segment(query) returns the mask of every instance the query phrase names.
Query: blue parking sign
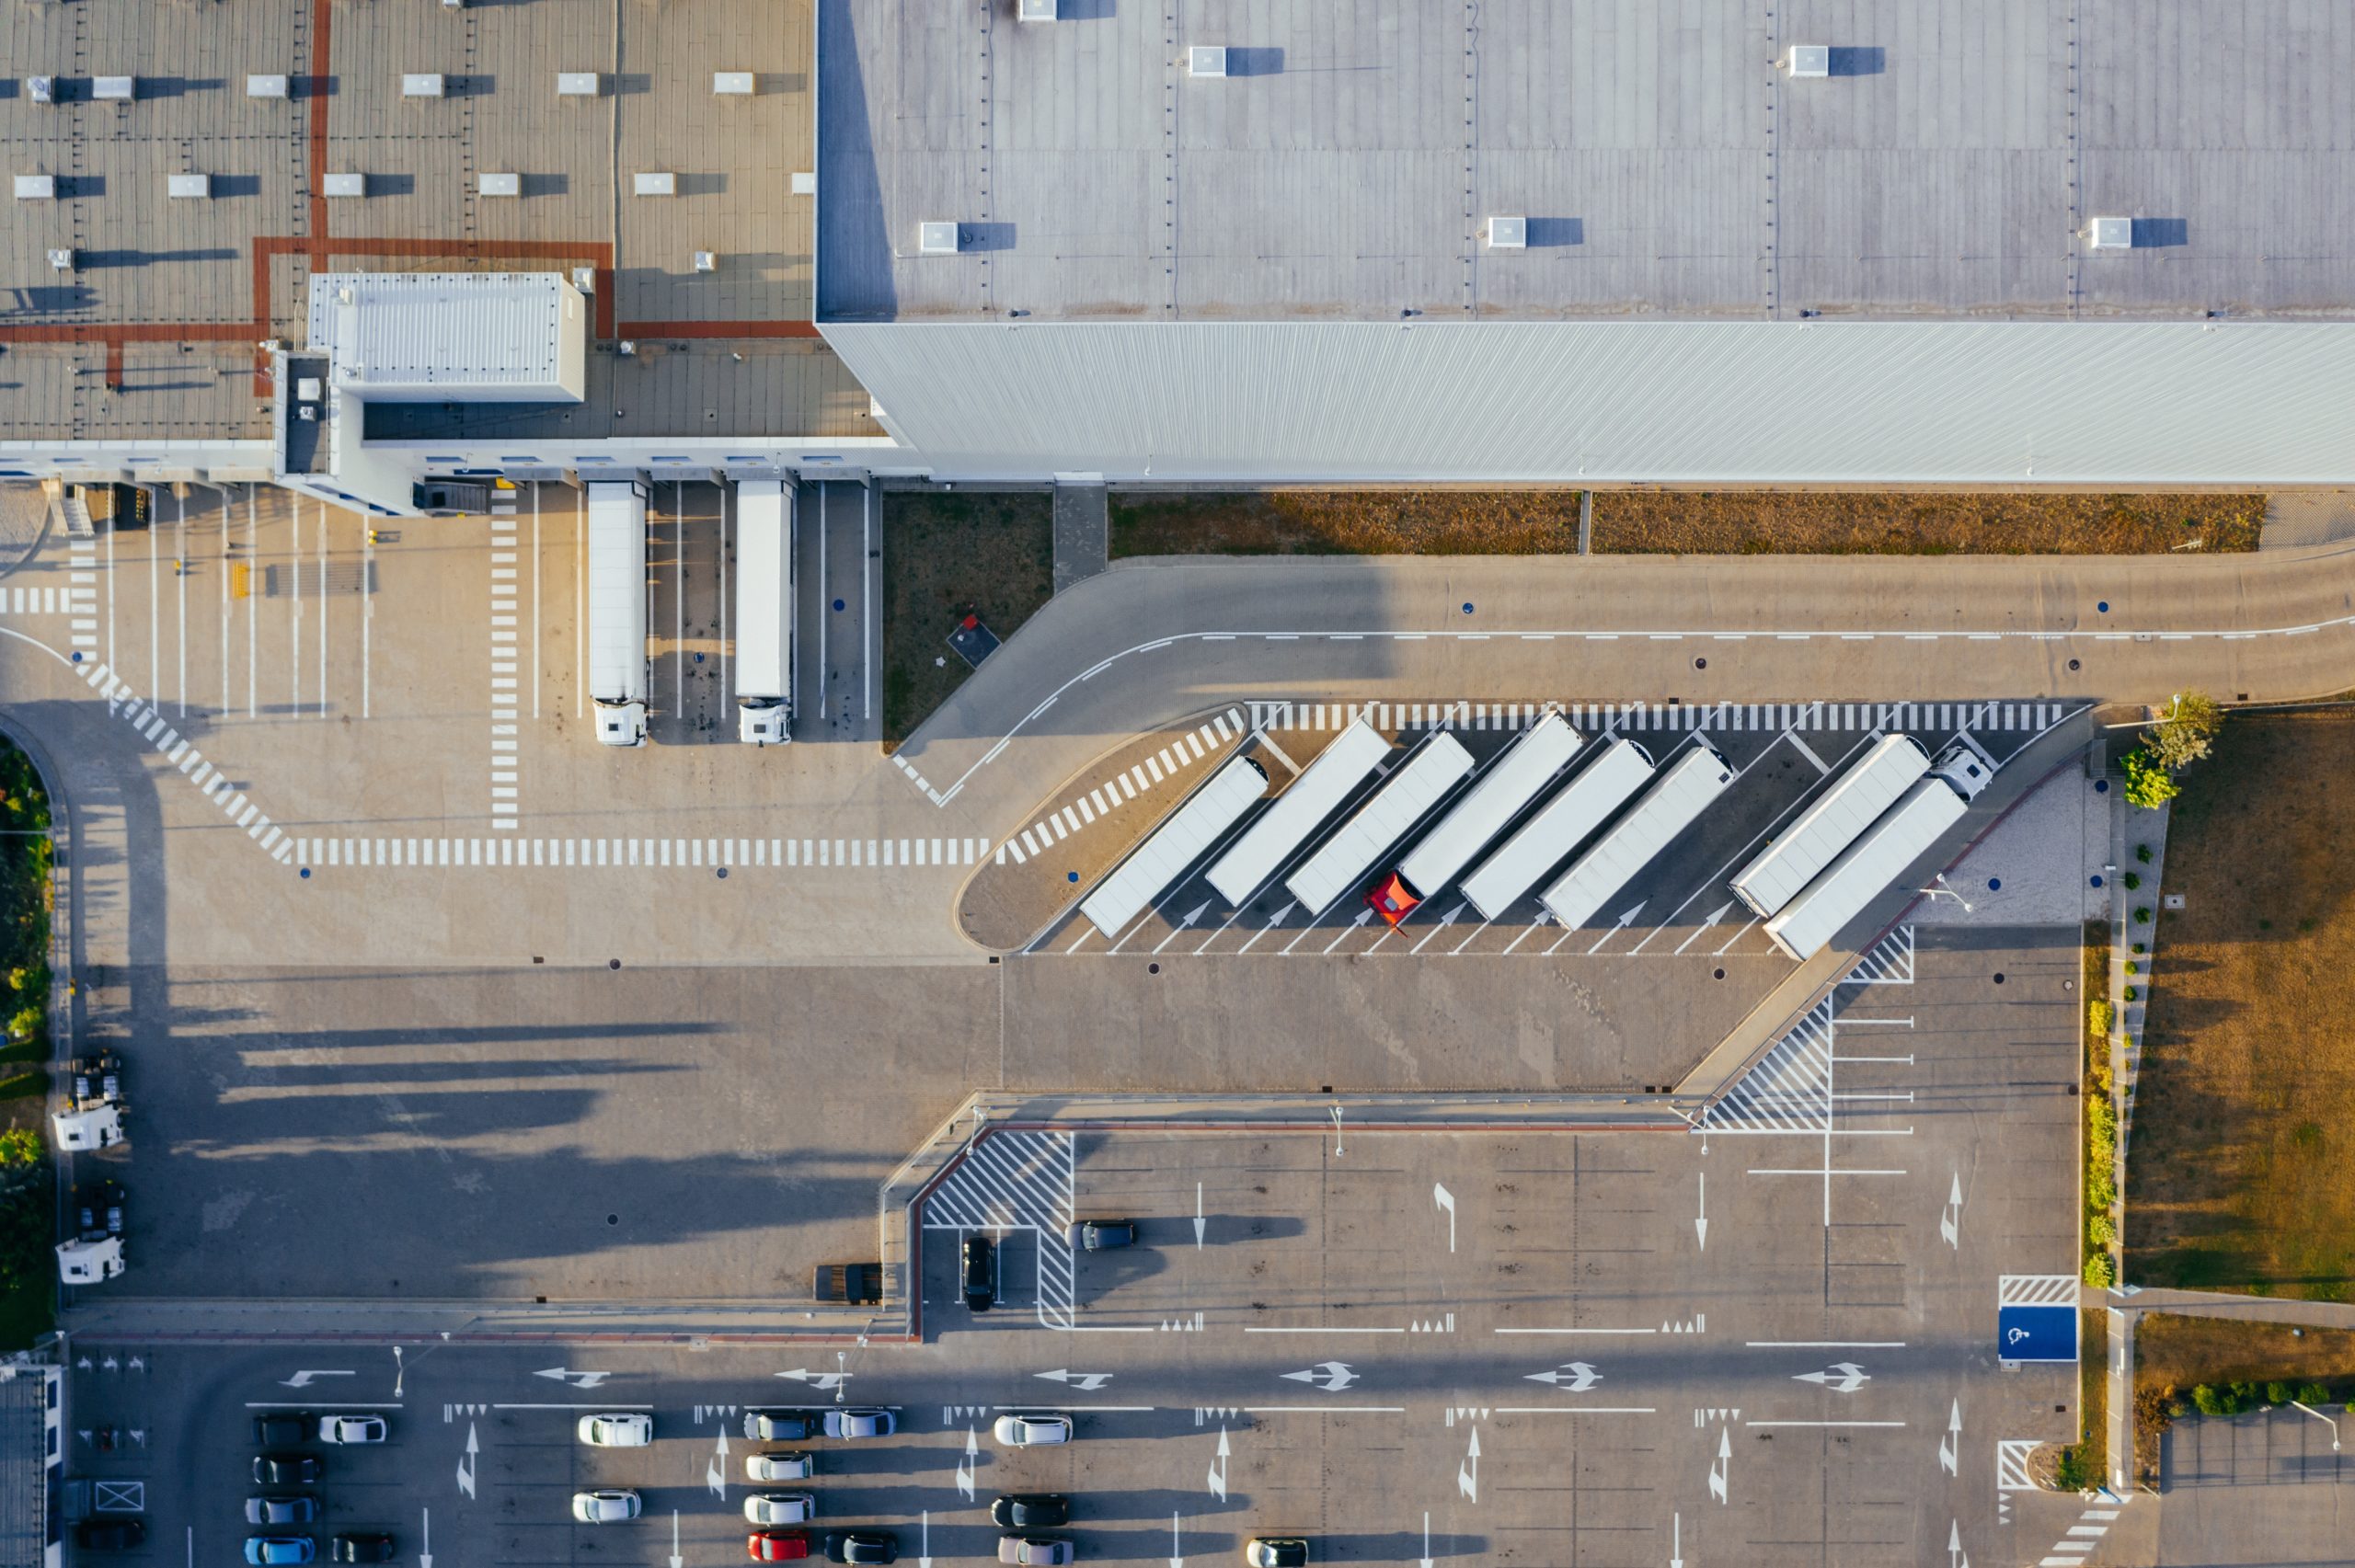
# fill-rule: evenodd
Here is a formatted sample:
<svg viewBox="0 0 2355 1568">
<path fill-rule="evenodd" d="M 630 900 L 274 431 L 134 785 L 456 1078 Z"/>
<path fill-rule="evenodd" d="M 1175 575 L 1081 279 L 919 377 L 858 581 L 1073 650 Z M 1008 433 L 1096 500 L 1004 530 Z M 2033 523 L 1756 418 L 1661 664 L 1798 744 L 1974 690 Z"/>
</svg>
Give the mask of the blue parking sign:
<svg viewBox="0 0 2355 1568">
<path fill-rule="evenodd" d="M 2000 1307 L 1998 1314 L 1998 1356 L 2005 1362 L 2074 1362 L 2079 1359 L 2078 1312 L 2074 1306 L 2022 1305 Z"/>
</svg>

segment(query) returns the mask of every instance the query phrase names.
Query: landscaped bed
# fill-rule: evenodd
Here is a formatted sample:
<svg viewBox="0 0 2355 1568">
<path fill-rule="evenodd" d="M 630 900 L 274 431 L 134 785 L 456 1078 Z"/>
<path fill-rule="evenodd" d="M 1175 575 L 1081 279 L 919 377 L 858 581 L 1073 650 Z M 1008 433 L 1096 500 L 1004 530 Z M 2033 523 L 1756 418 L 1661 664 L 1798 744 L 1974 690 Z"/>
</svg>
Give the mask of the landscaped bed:
<svg viewBox="0 0 2355 1568">
<path fill-rule="evenodd" d="M 2134 1379 L 2138 1469 L 2147 1477 L 2156 1477 L 2160 1438 L 2170 1420 L 2192 1413 L 2225 1415 L 2294 1400 L 2313 1407 L 2342 1404 L 2355 1389 L 2355 1332 L 2168 1313 L 2152 1313 L 2142 1316 L 2136 1329 Z"/>
<path fill-rule="evenodd" d="M 1112 557 L 1186 554 L 1279 555 L 1441 555 L 1576 554 L 1581 498 L 1577 490 L 1534 490 L 1501 492 L 1279 489 L 1244 492 L 1155 492 L 1113 488 L 1108 501 Z"/>
<path fill-rule="evenodd" d="M 2355 926 L 2348 874 L 2355 830 L 2355 710 L 2334 709 L 2301 714 L 2235 715 L 2225 723 L 2211 761 L 2185 774 L 2168 830 L 2166 891 L 2184 895 L 2184 910 L 2156 911 L 2166 923 L 2166 958 L 2154 978 L 2129 1154 L 2126 1277 L 2135 1283 L 2328 1299 L 2348 1299 L 2355 1281 L 2355 990 L 2346 967 Z"/>
<path fill-rule="evenodd" d="M 51 1039 L 49 1000 L 51 987 L 52 853 L 49 802 L 28 757 L 0 739 L 0 976 L 7 986 L 6 1037 L 0 1044 L 0 1352 L 24 1348 L 54 1325 L 55 1286 L 52 1253 L 55 1209 L 54 1179 L 45 1147 L 45 1117 Z"/>
<path fill-rule="evenodd" d="M 1010 636 L 1052 593 L 1053 565 L 1051 493 L 1042 490 L 1015 492 L 885 491 L 882 503 L 888 540 L 884 556 L 884 744 L 895 748 L 963 682 L 972 670 L 947 641 L 965 615 L 973 614 L 1000 639 Z"/>
</svg>

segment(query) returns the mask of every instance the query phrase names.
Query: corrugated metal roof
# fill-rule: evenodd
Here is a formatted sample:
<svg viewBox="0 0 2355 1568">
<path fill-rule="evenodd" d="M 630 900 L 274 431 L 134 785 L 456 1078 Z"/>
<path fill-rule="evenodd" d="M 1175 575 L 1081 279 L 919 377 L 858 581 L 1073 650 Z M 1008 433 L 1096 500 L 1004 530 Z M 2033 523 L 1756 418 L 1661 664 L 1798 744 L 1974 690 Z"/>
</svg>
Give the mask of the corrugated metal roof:
<svg viewBox="0 0 2355 1568">
<path fill-rule="evenodd" d="M 309 281 L 309 348 L 328 353 L 337 383 L 373 396 L 531 395 L 577 403 L 586 322 L 583 299 L 569 280 L 559 273 L 315 273 Z"/>
<path fill-rule="evenodd" d="M 1047 476 L 1057 471 L 1100 471 L 1111 478 L 1433 481 L 2331 485 L 2355 482 L 2355 325 L 2176 323 L 827 323 L 824 333 L 879 406 L 890 427 L 942 476 Z"/>
</svg>

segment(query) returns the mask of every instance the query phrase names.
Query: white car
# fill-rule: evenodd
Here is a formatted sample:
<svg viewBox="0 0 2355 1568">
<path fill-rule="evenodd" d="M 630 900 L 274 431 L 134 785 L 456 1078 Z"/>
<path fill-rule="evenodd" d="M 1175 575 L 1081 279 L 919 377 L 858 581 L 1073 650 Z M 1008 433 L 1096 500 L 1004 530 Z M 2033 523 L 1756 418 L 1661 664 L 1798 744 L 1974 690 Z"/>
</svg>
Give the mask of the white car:
<svg viewBox="0 0 2355 1568">
<path fill-rule="evenodd" d="M 823 1431 L 826 1437 L 842 1440 L 890 1436 L 896 1432 L 896 1416 L 888 1409 L 867 1407 L 829 1408 L 823 1414 Z"/>
<path fill-rule="evenodd" d="M 648 1447 L 652 1440 L 653 1424 L 650 1415 L 643 1413 L 613 1413 L 582 1416 L 576 1425 L 579 1441 L 591 1446 L 622 1448 Z"/>
<path fill-rule="evenodd" d="M 574 1519 L 586 1524 L 597 1524 L 626 1521 L 638 1516 L 641 1507 L 640 1496 L 634 1491 L 622 1488 L 575 1493 L 571 1501 Z"/>
<path fill-rule="evenodd" d="M 747 1522 L 755 1526 L 787 1526 L 807 1523 L 815 1517 L 815 1498 L 809 1494 L 756 1494 L 746 1497 L 743 1502 L 743 1514 Z"/>
<path fill-rule="evenodd" d="M 1063 1414 L 1006 1414 L 999 1416 L 994 1425 L 994 1435 L 998 1443 L 1011 1447 L 1052 1446 L 1068 1443 L 1073 1439 L 1074 1428 L 1071 1417 Z"/>
<path fill-rule="evenodd" d="M 744 1469 L 748 1479 L 753 1482 L 764 1482 L 810 1480 L 814 1474 L 814 1456 L 807 1452 L 779 1453 L 755 1453 L 746 1455 Z"/>
<path fill-rule="evenodd" d="M 321 1418 L 317 1436 L 322 1443 L 337 1445 L 377 1444 L 386 1441 L 388 1435 L 387 1422 L 376 1414 L 329 1414 Z"/>
</svg>

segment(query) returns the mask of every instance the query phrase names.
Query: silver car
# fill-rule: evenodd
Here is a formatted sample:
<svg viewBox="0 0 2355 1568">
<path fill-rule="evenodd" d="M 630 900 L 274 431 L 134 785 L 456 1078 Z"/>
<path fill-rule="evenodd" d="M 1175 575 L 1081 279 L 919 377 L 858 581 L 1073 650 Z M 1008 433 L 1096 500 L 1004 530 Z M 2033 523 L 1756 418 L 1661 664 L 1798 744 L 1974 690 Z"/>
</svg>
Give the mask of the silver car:
<svg viewBox="0 0 2355 1568">
<path fill-rule="evenodd" d="M 808 1494 L 754 1494 L 743 1499 L 742 1511 L 748 1524 L 764 1527 L 788 1526 L 808 1523 L 816 1516 L 815 1497 Z"/>
<path fill-rule="evenodd" d="M 1052 1446 L 1071 1442 L 1074 1433 L 1072 1417 L 1065 1414 L 1030 1414 L 1010 1413 L 999 1416 L 994 1425 L 994 1436 L 1000 1444 L 1011 1447 Z"/>
<path fill-rule="evenodd" d="M 1074 1562 L 1074 1547 L 1069 1540 L 1060 1538 L 1005 1535 L 1000 1538 L 997 1559 L 1000 1563 L 1023 1565 L 1027 1568 L 1066 1568 Z"/>
<path fill-rule="evenodd" d="M 641 1510 L 641 1501 L 638 1493 L 626 1489 L 605 1489 L 575 1493 L 572 1499 L 572 1515 L 577 1521 L 587 1524 L 598 1524 L 626 1521 L 638 1517 Z"/>
<path fill-rule="evenodd" d="M 830 1408 L 824 1413 L 823 1430 L 827 1438 L 850 1439 L 890 1436 L 896 1430 L 896 1417 L 886 1408 Z"/>
<path fill-rule="evenodd" d="M 815 1474 L 814 1455 L 808 1452 L 771 1453 L 755 1452 L 746 1455 L 744 1469 L 748 1480 L 758 1482 L 805 1481 Z"/>
</svg>

